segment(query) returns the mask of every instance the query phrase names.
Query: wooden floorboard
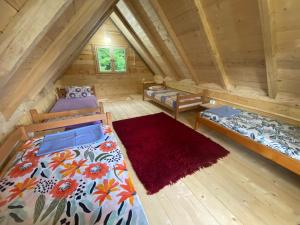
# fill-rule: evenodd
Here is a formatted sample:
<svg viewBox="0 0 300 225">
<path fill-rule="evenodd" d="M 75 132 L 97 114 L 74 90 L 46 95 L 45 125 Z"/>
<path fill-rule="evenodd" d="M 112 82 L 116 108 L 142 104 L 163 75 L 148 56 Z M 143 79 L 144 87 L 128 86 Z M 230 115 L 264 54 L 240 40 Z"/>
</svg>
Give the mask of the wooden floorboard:
<svg viewBox="0 0 300 225">
<path fill-rule="evenodd" d="M 193 174 L 182 179 L 175 184 L 166 187 L 156 194 L 152 195 L 147 195 L 143 186 L 136 176 L 127 157 L 125 148 L 120 141 L 119 141 L 137 190 L 151 225 L 169 224 L 176 225 L 202 224 L 207 225 L 245 224 L 254 225 L 296 225 L 300 224 L 300 177 L 268 160 L 252 152 L 217 133 L 206 128 L 200 128 L 199 132 L 210 138 L 230 151 L 230 155 L 209 168 L 202 169 Z M 119 120 L 156 113 L 160 112 L 171 113 L 150 102 L 142 101 L 141 95 L 130 96 L 132 100 L 105 102 L 105 110 L 113 113 L 113 120 Z M 194 121 L 195 111 L 180 113 L 179 120 L 192 128 Z"/>
</svg>

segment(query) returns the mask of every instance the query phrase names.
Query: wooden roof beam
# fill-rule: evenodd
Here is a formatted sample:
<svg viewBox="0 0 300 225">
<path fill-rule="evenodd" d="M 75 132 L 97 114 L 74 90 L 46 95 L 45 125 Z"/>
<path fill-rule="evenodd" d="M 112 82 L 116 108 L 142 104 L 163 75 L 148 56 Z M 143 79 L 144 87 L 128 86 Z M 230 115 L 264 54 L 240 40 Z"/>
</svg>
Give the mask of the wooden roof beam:
<svg viewBox="0 0 300 225">
<path fill-rule="evenodd" d="M 259 6 L 260 18 L 263 38 L 266 67 L 267 82 L 268 88 L 268 93 L 269 97 L 274 98 L 276 98 L 277 93 L 278 89 L 277 84 L 277 70 L 276 49 L 275 30 L 275 26 L 274 15 L 273 17 L 274 12 L 272 6 L 272 0 L 258 0 Z"/>
<path fill-rule="evenodd" d="M 95 29 L 107 11 L 111 9 L 116 4 L 117 0 L 101 0 L 97 1 L 91 0 L 86 0 L 81 8 L 74 16 L 66 28 L 62 31 L 48 48 L 41 58 L 37 61 L 33 68 L 18 82 L 14 84 L 10 95 L 0 96 L 0 102 L 1 100 L 0 108 L 4 116 L 8 119 L 17 107 L 24 99 L 28 98 L 28 95 L 36 85 L 42 77 L 47 77 L 50 79 L 56 74 L 58 70 L 76 50 L 77 47 L 85 40 L 86 36 L 90 34 L 91 30 Z M 44 87 L 40 85 L 39 90 L 40 90 Z"/>
<path fill-rule="evenodd" d="M 41 39 L 47 32 L 57 19 L 62 15 L 65 10 L 72 2 L 71 0 L 67 1 L 55 0 L 29 0 L 25 6 L 9 24 L 5 29 L 4 33 L 1 35 L 0 44 L 0 88 L 4 86 L 11 77 L 13 76 L 15 72 L 30 53 L 37 45 Z"/>
<path fill-rule="evenodd" d="M 229 90 L 231 89 L 231 85 L 224 65 L 223 61 L 218 48 L 212 31 L 208 21 L 207 16 L 202 3 L 202 0 L 194 0 L 194 3 L 198 12 L 199 20 L 202 26 L 201 29 L 203 29 L 205 35 L 208 48 L 209 48 L 210 54 L 216 69 L 220 77 L 220 81 L 222 85 L 225 90 Z"/>
<path fill-rule="evenodd" d="M 114 23 L 117 27 L 119 29 L 129 42 L 134 48 L 152 71 L 155 74 L 162 74 L 161 70 L 143 44 L 138 38 L 134 32 L 131 29 L 127 23 L 118 11 L 117 9 L 110 17 Z"/>
<path fill-rule="evenodd" d="M 95 24 L 94 28 L 91 29 L 90 32 L 85 33 L 85 35 L 84 39 L 81 43 L 77 42 L 76 45 L 75 51 L 71 50 L 74 48 L 67 48 L 70 50 L 67 50 L 60 56 L 66 60 L 58 60 L 62 63 L 61 64 L 56 66 L 57 70 L 55 71 L 51 71 L 51 73 L 55 75 L 49 76 L 44 76 L 45 78 L 40 80 L 35 86 L 35 87 L 28 95 L 29 98 L 32 99 L 42 90 L 41 87 L 43 87 L 49 83 L 54 83 L 68 68 L 78 57 L 84 48 L 88 43 L 95 33 L 101 26 L 114 10 L 114 7 L 111 7 L 103 16 L 99 21 L 99 22 Z"/>
<path fill-rule="evenodd" d="M 123 17 L 130 25 L 131 29 L 133 30 L 140 40 L 142 40 L 144 45 L 148 51 L 156 61 L 163 73 L 158 75 L 168 76 L 173 78 L 177 80 L 180 78 L 179 74 L 175 71 L 172 64 L 170 63 L 165 54 L 162 50 L 158 41 L 151 32 L 148 27 L 140 16 L 139 12 L 135 8 L 131 1 L 127 0 L 120 0 L 117 6 Z"/>
</svg>

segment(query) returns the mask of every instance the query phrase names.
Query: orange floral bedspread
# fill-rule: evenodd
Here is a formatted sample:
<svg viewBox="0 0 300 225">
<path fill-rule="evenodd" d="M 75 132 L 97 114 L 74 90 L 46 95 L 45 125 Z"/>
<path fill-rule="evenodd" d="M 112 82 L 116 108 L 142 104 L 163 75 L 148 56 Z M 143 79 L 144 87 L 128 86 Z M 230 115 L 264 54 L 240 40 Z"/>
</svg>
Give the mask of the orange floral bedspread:
<svg viewBox="0 0 300 225">
<path fill-rule="evenodd" d="M 56 153 L 39 157 L 35 155 L 43 138 L 29 140 L 23 145 L 24 151 L 18 154 L 15 160 L 6 174 L 0 181 L 0 224 L 73 224 L 77 225 L 86 224 L 111 224 L 115 225 L 128 224 L 136 224 L 141 225 L 148 224 L 144 211 L 128 173 L 124 159 L 121 152 L 109 127 L 105 127 L 105 141 L 80 146 L 72 148 Z"/>
</svg>

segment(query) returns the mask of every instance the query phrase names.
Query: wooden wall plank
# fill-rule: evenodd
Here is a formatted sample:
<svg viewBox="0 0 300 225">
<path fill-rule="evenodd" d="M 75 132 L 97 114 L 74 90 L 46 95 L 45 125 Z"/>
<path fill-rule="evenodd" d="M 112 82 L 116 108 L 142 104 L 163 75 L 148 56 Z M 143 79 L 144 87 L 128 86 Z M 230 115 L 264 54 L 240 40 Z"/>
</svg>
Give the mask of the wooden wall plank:
<svg viewBox="0 0 300 225">
<path fill-rule="evenodd" d="M 121 15 L 120 13 L 115 13 L 114 11 L 110 17 L 114 23 L 127 39 L 130 43 L 143 59 L 155 74 L 162 74 L 161 70 L 156 63 L 150 54 L 144 46 L 142 42 L 134 33 L 126 23 L 127 23 Z"/>
<path fill-rule="evenodd" d="M 3 32 L 5 28 L 15 15 L 16 15 L 17 11 L 17 10 L 10 5 L 4 0 L 0 0 L 0 32 Z"/>
<path fill-rule="evenodd" d="M 180 59 L 186 66 L 192 79 L 192 81 L 193 79 L 197 85 L 199 82 L 198 76 L 195 70 L 190 62 L 184 49 L 174 30 L 165 13 L 157 0 L 151 0 L 151 3 L 159 18 L 159 19 L 163 25 L 165 27 L 166 31 L 170 37 L 170 38 L 174 44 L 176 49 L 178 50 L 178 54 L 180 55 L 179 61 Z M 168 42 L 168 38 L 166 41 Z"/>
<path fill-rule="evenodd" d="M 220 81 L 222 85 L 225 90 L 229 90 L 231 89 L 231 85 L 221 56 L 215 39 L 208 20 L 206 14 L 206 13 L 203 7 L 201 0 L 194 0 L 194 2 L 198 10 L 199 20 L 203 28 L 204 32 L 206 36 L 206 41 L 212 58 L 216 68 L 220 77 Z"/>
<path fill-rule="evenodd" d="M 18 11 L 22 10 L 21 9 L 27 1 L 28 0 L 5 0 L 5 1 Z"/>
<path fill-rule="evenodd" d="M 39 41 L 45 34 L 49 28 L 64 11 L 64 9 L 73 1 L 47 0 L 42 0 L 34 1 L 32 0 L 26 4 L 29 5 L 21 12 L 18 15 L 9 25 L 1 37 L 0 44 L 0 87 L 3 87 L 26 58 L 33 49 L 39 42 Z"/>
</svg>

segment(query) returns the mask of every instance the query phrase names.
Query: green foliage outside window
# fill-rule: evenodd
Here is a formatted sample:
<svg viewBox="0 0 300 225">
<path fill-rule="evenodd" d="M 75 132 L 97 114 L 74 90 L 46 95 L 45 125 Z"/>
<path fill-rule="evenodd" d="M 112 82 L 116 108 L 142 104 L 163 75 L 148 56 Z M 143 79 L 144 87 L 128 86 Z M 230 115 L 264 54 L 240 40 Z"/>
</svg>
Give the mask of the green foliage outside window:
<svg viewBox="0 0 300 225">
<path fill-rule="evenodd" d="M 114 49 L 113 54 L 115 66 L 115 71 L 118 72 L 125 72 L 126 70 L 126 60 L 125 49 L 121 48 L 119 49 Z"/>
<path fill-rule="evenodd" d="M 112 65 L 111 60 L 110 49 L 108 48 L 97 48 L 97 56 L 99 67 L 100 72 L 111 72 L 112 70 Z"/>
<path fill-rule="evenodd" d="M 111 53 L 111 49 L 109 48 L 97 48 L 96 50 L 98 63 L 99 71 L 100 72 L 113 72 L 111 71 L 120 72 L 126 72 L 126 52 L 124 48 L 116 48 L 112 50 L 112 55 Z"/>
</svg>

